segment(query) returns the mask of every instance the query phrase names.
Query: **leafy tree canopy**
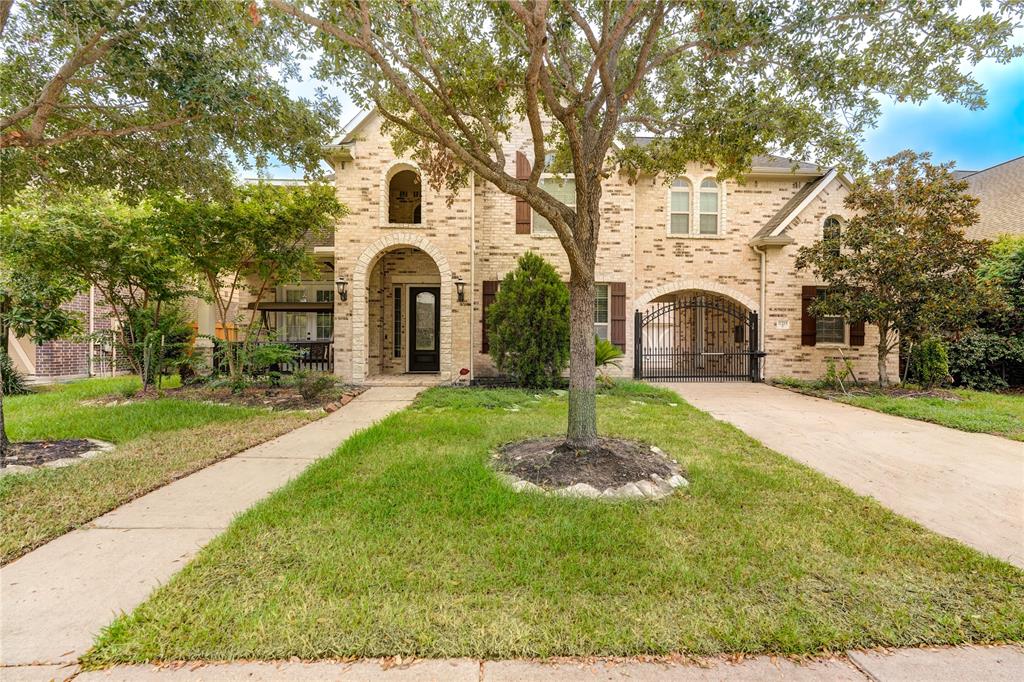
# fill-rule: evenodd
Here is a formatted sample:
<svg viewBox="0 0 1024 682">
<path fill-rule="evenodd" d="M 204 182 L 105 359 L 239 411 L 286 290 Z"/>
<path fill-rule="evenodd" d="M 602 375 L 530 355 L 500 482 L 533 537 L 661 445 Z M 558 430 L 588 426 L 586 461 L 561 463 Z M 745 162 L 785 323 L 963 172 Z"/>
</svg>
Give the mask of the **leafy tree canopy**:
<svg viewBox="0 0 1024 682">
<path fill-rule="evenodd" d="M 715 164 L 724 176 L 740 174 L 757 154 L 773 151 L 855 164 L 861 157 L 855 146 L 860 132 L 877 120 L 880 94 L 917 102 L 932 94 L 973 108 L 984 104 L 983 90 L 966 70 L 984 57 L 1005 61 L 1022 52 L 1007 45 L 1023 5 L 1015 0 L 973 17 L 961 17 L 957 0 L 704 0 L 512 0 L 482 3 L 472 0 L 365 2 L 343 0 L 265 0 L 264 5 L 323 51 L 318 75 L 344 83 L 357 104 L 375 107 L 386 120 L 398 151 L 416 157 L 434 187 L 459 188 L 470 172 L 524 201 L 551 223 L 570 262 L 571 342 L 568 443 L 585 449 L 597 444 L 593 324 L 595 260 L 599 242 L 602 182 L 620 161 L 628 168 L 672 175 L 692 161 Z M 525 120 L 529 125 L 530 177 L 517 177 L 514 160 L 506 152 L 513 130 Z M 576 204 L 567 206 L 540 186 L 543 172 L 573 172 Z M 655 143 L 638 145 L 634 135 L 645 132 L 660 136 Z"/>
<path fill-rule="evenodd" d="M 977 199 L 967 194 L 967 183 L 956 179 L 951 171 L 952 164 L 936 165 L 929 163 L 930 155 L 905 151 L 871 165 L 871 174 L 857 181 L 844 201 L 854 216 L 841 227 L 838 245 L 833 237 L 799 249 L 797 267 L 811 269 L 827 286 L 827 294 L 811 307 L 814 314 L 841 315 L 851 320 L 864 320 L 879 327 L 878 357 L 881 384 L 888 384 L 884 361 L 900 340 L 922 341 L 926 336 L 969 326 L 983 301 L 976 270 L 989 244 L 968 239 L 963 231 L 978 221 Z"/>
<path fill-rule="evenodd" d="M 1024 235 L 1004 235 L 994 242 L 979 269 L 979 276 L 981 280 L 992 287 L 995 295 L 992 305 L 986 307 L 981 316 L 980 325 L 985 328 L 1009 336 L 1024 337 Z"/>
<path fill-rule="evenodd" d="M 270 24 L 254 23 L 242 2 L 191 0 L 0 0 L 0 160 L 4 176 L 0 203 L 8 203 L 16 192 L 30 183 L 58 188 L 89 186 L 115 187 L 131 194 L 151 187 L 184 187 L 199 193 L 229 186 L 232 160 L 264 166 L 272 154 L 287 164 L 316 172 L 335 103 L 321 94 L 312 100 L 290 98 L 284 82 L 299 75 L 303 50 Z"/>
<path fill-rule="evenodd" d="M 15 202 L 0 213 L 0 241 L 5 269 L 22 274 L 36 281 L 53 282 L 55 292 L 62 284 L 71 295 L 92 286 L 100 293 L 118 324 L 126 347 L 133 348 L 144 342 L 148 327 L 133 322 L 138 311 L 154 309 L 152 320 L 158 323 L 161 307 L 180 300 L 191 292 L 185 258 L 166 234 L 151 229 L 152 205 L 147 202 L 132 204 L 114 190 L 78 190 L 56 200 L 35 188 L 18 194 Z M 142 366 L 129 356 L 135 370 L 141 373 Z"/>
<path fill-rule="evenodd" d="M 258 304 L 278 284 L 297 281 L 316 272 L 318 265 L 312 256 L 310 245 L 331 235 L 337 220 L 347 212 L 338 201 L 333 186 L 316 183 L 304 186 L 289 186 L 255 183 L 237 187 L 225 196 L 212 200 L 166 195 L 156 200 L 157 211 L 151 222 L 153 230 L 166 235 L 182 258 L 186 268 L 204 291 L 204 297 L 213 302 L 220 322 L 225 328 L 236 320 L 229 318 L 232 303 L 241 291 L 246 291 L 251 302 Z M 247 343 L 254 338 L 259 317 L 256 309 L 250 309 L 242 322 L 248 328 L 242 339 Z M 242 370 L 229 352 L 228 362 L 232 375 Z"/>
</svg>

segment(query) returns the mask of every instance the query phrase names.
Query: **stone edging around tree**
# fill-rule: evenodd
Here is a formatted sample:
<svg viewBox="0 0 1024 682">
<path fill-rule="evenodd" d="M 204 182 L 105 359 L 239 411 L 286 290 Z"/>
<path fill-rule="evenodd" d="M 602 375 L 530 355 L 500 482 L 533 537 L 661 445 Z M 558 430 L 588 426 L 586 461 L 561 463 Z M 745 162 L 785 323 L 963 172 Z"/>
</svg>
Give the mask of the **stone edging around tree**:
<svg viewBox="0 0 1024 682">
<path fill-rule="evenodd" d="M 501 471 L 495 472 L 499 479 L 517 492 L 537 492 L 553 496 L 572 497 L 606 500 L 642 499 L 654 501 L 665 498 L 678 488 L 688 486 L 689 482 L 678 470 L 678 464 L 656 446 L 650 446 L 651 452 L 665 458 L 677 470 L 667 477 L 663 477 L 655 473 L 649 477 L 600 490 L 592 485 L 585 483 L 576 483 L 567 487 L 553 488 L 545 488 L 507 472 Z"/>
</svg>

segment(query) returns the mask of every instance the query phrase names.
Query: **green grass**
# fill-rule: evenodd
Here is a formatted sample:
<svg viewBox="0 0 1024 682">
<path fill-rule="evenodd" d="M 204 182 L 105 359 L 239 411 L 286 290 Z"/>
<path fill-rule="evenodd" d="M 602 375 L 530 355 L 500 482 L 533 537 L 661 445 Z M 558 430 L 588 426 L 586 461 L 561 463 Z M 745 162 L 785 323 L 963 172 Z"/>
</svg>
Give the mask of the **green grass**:
<svg viewBox="0 0 1024 682">
<path fill-rule="evenodd" d="M 85 659 L 88 666 L 175 659 L 271 659 L 393 655 L 498 657 L 745 652 L 807 653 L 862 647 L 1024 640 L 1024 572 L 932 533 L 759 444 L 736 429 L 687 405 L 674 394 L 628 384 L 598 399 L 601 431 L 658 444 L 682 463 L 692 484 L 661 503 L 591 501 L 510 492 L 486 466 L 493 448 L 503 442 L 562 431 L 566 414 L 566 398 L 511 390 L 432 389 L 408 409 L 349 439 L 337 452 L 240 517 L 183 570 L 131 614 L 114 621 Z"/>
<path fill-rule="evenodd" d="M 90 437 L 115 443 L 124 443 L 142 435 L 190 428 L 209 423 L 245 419 L 259 413 L 255 409 L 167 399 L 142 400 L 111 406 L 81 402 L 134 391 L 141 385 L 137 377 L 117 377 L 85 380 L 50 386 L 30 395 L 5 397 L 4 404 L 8 434 L 12 441 L 47 440 Z"/>
<path fill-rule="evenodd" d="M 94 379 L 54 386 L 33 394 L 4 398 L 8 435 L 15 441 L 92 437 L 118 444 L 115 450 L 61 469 L 46 468 L 0 477 L 0 563 L 6 563 L 40 545 L 140 495 L 234 453 L 292 429 L 312 418 L 309 414 L 287 413 L 270 414 L 262 410 L 161 398 L 111 406 L 85 404 L 81 402 L 138 388 L 139 380 L 129 377 L 110 379 Z"/>
<path fill-rule="evenodd" d="M 898 416 L 925 421 L 964 431 L 993 434 L 1024 442 L 1024 395 L 1001 394 L 956 388 L 955 393 L 962 400 L 952 401 L 931 397 L 893 397 L 881 395 L 847 397 L 840 400 L 850 404 Z"/>
</svg>

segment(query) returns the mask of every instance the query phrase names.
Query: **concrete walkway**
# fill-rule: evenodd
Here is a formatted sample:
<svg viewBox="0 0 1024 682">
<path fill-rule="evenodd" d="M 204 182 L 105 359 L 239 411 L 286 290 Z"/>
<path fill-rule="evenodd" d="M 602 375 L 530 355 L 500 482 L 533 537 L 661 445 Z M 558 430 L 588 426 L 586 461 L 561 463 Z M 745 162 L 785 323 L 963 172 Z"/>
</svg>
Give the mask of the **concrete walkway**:
<svg viewBox="0 0 1024 682">
<path fill-rule="evenodd" d="M 737 426 L 772 449 L 825 473 L 858 493 L 872 497 L 893 510 L 939 532 L 1024 569 L 1024 444 L 992 435 L 968 433 L 920 421 L 892 416 L 761 384 L 743 383 L 681 383 L 667 385 L 695 406 Z"/>
<path fill-rule="evenodd" d="M 418 387 L 371 388 L 337 412 L 215 464 L 113 510 L 80 529 L 60 537 L 0 569 L 0 666 L 73 663 L 88 649 L 100 629 L 144 601 L 153 589 L 183 567 L 204 545 L 226 528 L 233 518 L 304 470 L 314 461 L 332 453 L 348 436 L 407 406 L 422 388 Z M 0 670 L 2 679 L 10 679 L 14 669 Z"/>
<path fill-rule="evenodd" d="M 749 682 L 866 682 L 901 682 L 943 680 L 951 682 L 1016 682 L 1024 677 L 1024 650 L 1014 646 L 895 650 L 891 652 L 851 652 L 846 656 L 796 662 L 762 656 L 731 662 L 721 659 L 644 659 L 530 661 L 526 660 L 488 661 L 465 659 L 402 661 L 360 660 L 348 662 L 248 662 L 219 664 L 185 663 L 178 666 L 119 666 L 108 670 L 78 674 L 75 682 L 175 682 L 183 680 L 211 682 L 246 680 L 251 682 L 282 681 L 404 682 L 414 680 L 445 682 L 708 682 L 726 680 Z M 42 680 L 74 674 L 74 668 L 7 669 L 13 674 L 4 680 Z"/>
</svg>

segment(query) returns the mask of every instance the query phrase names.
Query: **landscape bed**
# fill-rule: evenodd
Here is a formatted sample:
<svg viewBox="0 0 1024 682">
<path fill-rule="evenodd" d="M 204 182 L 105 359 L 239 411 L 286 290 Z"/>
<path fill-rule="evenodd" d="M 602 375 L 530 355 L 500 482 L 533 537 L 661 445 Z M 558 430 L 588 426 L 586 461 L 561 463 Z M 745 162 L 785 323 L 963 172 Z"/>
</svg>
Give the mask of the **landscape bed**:
<svg viewBox="0 0 1024 682">
<path fill-rule="evenodd" d="M 519 657 L 772 652 L 797 655 L 868 647 L 1024 640 L 1024 571 L 939 536 L 777 453 L 660 389 L 625 382 L 597 399 L 602 433 L 657 445 L 684 467 L 691 484 L 659 502 L 610 502 L 514 492 L 487 466 L 493 450 L 505 442 L 556 434 L 565 427 L 566 397 L 518 390 L 432 389 L 413 406 L 350 438 L 339 450 L 242 516 L 144 604 L 111 624 L 85 659 L 87 667 L 145 661 L 374 657 Z"/>
<path fill-rule="evenodd" d="M 114 449 L 60 468 L 46 468 L 0 476 L 0 563 L 7 563 L 42 544 L 156 488 L 242 450 L 282 434 L 315 418 L 314 413 L 284 412 L 270 413 L 263 409 L 218 405 L 162 397 L 116 402 L 111 396 L 128 396 L 140 386 L 137 377 L 122 377 L 110 379 L 91 379 L 51 387 L 29 395 L 7 397 L 4 401 L 9 436 L 15 441 L 33 441 L 94 438 L 116 444 Z"/>
</svg>

